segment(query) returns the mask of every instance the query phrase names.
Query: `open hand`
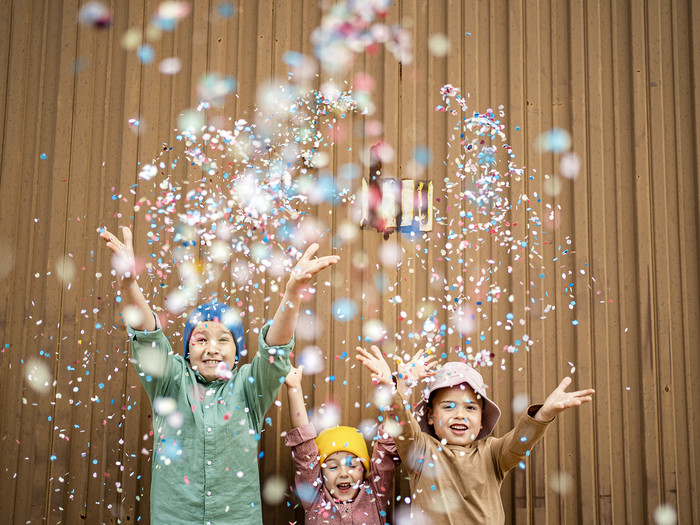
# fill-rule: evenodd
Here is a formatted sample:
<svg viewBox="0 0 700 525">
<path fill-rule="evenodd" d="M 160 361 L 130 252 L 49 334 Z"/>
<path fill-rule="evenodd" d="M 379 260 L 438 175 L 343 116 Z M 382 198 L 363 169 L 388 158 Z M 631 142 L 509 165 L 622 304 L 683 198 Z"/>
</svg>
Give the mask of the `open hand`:
<svg viewBox="0 0 700 525">
<path fill-rule="evenodd" d="M 369 371 L 370 369 L 372 379 L 375 384 L 380 384 L 391 385 L 393 382 L 390 368 L 383 356 L 380 349 L 376 345 L 372 345 L 371 348 L 372 354 L 360 346 L 356 347 L 357 354 L 356 357 Z"/>
<path fill-rule="evenodd" d="M 320 257 L 314 257 L 319 248 L 318 243 L 313 243 L 306 250 L 292 271 L 291 275 L 286 287 L 287 291 L 297 296 L 303 292 L 309 285 L 313 277 L 323 269 L 332 265 L 338 262 L 340 258 L 338 255 L 331 255 Z"/>
<path fill-rule="evenodd" d="M 99 229 L 100 235 L 106 242 L 106 246 L 113 252 L 111 263 L 116 274 L 122 281 L 134 281 L 136 277 L 137 273 L 135 258 L 133 248 L 132 233 L 129 227 L 121 227 L 123 239 L 121 242 L 117 237 L 106 229 Z"/>
<path fill-rule="evenodd" d="M 427 377 L 434 376 L 436 373 L 435 368 L 438 364 L 435 355 L 426 355 L 425 349 L 421 349 L 407 362 L 401 362 L 398 366 L 399 379 L 411 384 L 421 381 Z"/>
<path fill-rule="evenodd" d="M 565 409 L 577 406 L 592 401 L 592 395 L 596 391 L 593 389 L 588 389 L 572 392 L 565 391 L 572 381 L 570 377 L 565 377 L 558 386 L 548 397 L 543 405 L 536 414 L 535 418 L 542 421 L 549 421 Z"/>
</svg>

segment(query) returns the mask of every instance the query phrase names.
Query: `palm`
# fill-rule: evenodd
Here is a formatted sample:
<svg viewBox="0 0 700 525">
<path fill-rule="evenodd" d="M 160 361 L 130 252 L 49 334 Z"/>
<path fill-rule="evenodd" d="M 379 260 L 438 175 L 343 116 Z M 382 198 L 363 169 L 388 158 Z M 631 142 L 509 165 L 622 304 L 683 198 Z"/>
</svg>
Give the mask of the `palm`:
<svg viewBox="0 0 700 525">
<path fill-rule="evenodd" d="M 566 392 L 566 388 L 572 383 L 570 377 L 565 377 L 559 385 L 548 397 L 540 410 L 542 417 L 547 419 L 551 419 L 564 410 L 573 407 L 592 401 L 592 394 L 596 392 L 592 388 L 573 392 Z"/>
<path fill-rule="evenodd" d="M 340 256 L 334 255 L 313 258 L 315 254 L 318 250 L 320 246 L 316 243 L 312 243 L 306 250 L 292 271 L 290 279 L 287 285 L 287 289 L 294 294 L 300 294 L 306 289 L 313 278 L 319 271 L 338 262 Z"/>
<path fill-rule="evenodd" d="M 376 345 L 372 345 L 371 349 L 371 353 L 360 347 L 356 347 L 357 355 L 357 359 L 361 361 L 366 368 L 370 370 L 372 379 L 378 383 L 389 384 L 392 382 L 391 375 L 391 370 L 388 364 L 384 358 L 380 350 Z"/>
<path fill-rule="evenodd" d="M 434 355 L 427 356 L 423 348 L 415 354 L 408 363 L 401 363 L 398 368 L 399 374 L 408 381 L 421 381 L 427 377 L 435 375 L 436 372 L 434 370 L 437 365 L 437 361 Z"/>
<path fill-rule="evenodd" d="M 105 229 L 100 232 L 100 236 L 106 241 L 106 244 L 113 254 L 112 259 L 112 266 L 118 276 L 123 279 L 129 280 L 135 278 L 136 274 L 136 269 L 131 230 L 127 227 L 123 227 L 122 230 L 123 241 L 120 241 L 116 236 Z"/>
</svg>

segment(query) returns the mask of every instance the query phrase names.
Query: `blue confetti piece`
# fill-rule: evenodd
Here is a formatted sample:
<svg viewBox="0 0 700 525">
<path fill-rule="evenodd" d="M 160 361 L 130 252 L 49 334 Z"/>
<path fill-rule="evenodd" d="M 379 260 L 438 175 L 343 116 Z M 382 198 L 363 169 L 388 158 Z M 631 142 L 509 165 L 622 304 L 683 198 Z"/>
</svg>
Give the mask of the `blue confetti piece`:
<svg viewBox="0 0 700 525">
<path fill-rule="evenodd" d="M 351 299 L 346 298 L 342 298 L 335 301 L 332 306 L 332 312 L 333 316 L 336 320 L 343 321 L 350 321 L 356 316 L 357 312 L 357 307 L 355 302 Z"/>
<path fill-rule="evenodd" d="M 230 18 L 236 15 L 236 8 L 234 4 L 230 2 L 220 2 L 217 6 L 217 14 L 223 18 Z"/>
<path fill-rule="evenodd" d="M 154 52 L 151 46 L 147 44 L 143 44 L 145 45 L 140 46 L 137 51 L 137 55 L 140 61 L 145 64 L 148 64 L 152 62 L 154 58 Z"/>
</svg>

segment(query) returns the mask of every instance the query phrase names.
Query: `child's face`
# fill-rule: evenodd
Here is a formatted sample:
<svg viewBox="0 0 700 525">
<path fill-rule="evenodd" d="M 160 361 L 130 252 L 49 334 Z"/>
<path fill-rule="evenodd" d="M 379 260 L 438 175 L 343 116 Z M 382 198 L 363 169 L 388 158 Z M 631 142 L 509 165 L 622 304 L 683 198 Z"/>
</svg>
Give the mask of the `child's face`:
<svg viewBox="0 0 700 525">
<path fill-rule="evenodd" d="M 439 389 L 434 396 L 432 406 L 428 411 L 428 423 L 433 426 L 437 438 L 443 440 L 452 445 L 467 445 L 474 442 L 482 427 L 482 401 L 467 384 L 452 387 Z"/>
<path fill-rule="evenodd" d="M 364 467 L 360 459 L 353 454 L 343 451 L 338 451 L 329 455 L 321 466 L 321 470 L 324 480 L 324 484 L 334 498 L 341 501 L 348 501 L 354 499 L 359 492 L 364 475 Z"/>
<path fill-rule="evenodd" d="M 226 326 L 217 321 L 203 321 L 193 329 L 189 343 L 189 360 L 191 369 L 199 371 L 207 381 L 213 381 L 219 378 L 221 373 L 221 363 L 226 363 L 228 371 L 232 369 L 236 361 L 236 346 L 233 336 Z"/>
</svg>

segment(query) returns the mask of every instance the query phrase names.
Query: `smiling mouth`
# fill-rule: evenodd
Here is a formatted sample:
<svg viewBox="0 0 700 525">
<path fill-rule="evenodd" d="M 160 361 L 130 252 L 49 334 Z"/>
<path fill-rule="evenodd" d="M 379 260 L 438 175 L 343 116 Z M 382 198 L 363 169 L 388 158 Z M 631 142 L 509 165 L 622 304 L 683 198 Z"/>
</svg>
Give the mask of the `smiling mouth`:
<svg viewBox="0 0 700 525">
<path fill-rule="evenodd" d="M 350 483 L 340 483 L 336 485 L 338 486 L 337 487 L 340 492 L 346 492 L 352 488 L 352 484 Z"/>
<path fill-rule="evenodd" d="M 468 431 L 468 427 L 466 425 L 460 424 L 454 424 L 449 427 L 452 431 L 460 433 Z"/>
<path fill-rule="evenodd" d="M 209 365 L 218 365 L 220 361 L 218 360 L 204 360 L 203 363 Z"/>
</svg>

